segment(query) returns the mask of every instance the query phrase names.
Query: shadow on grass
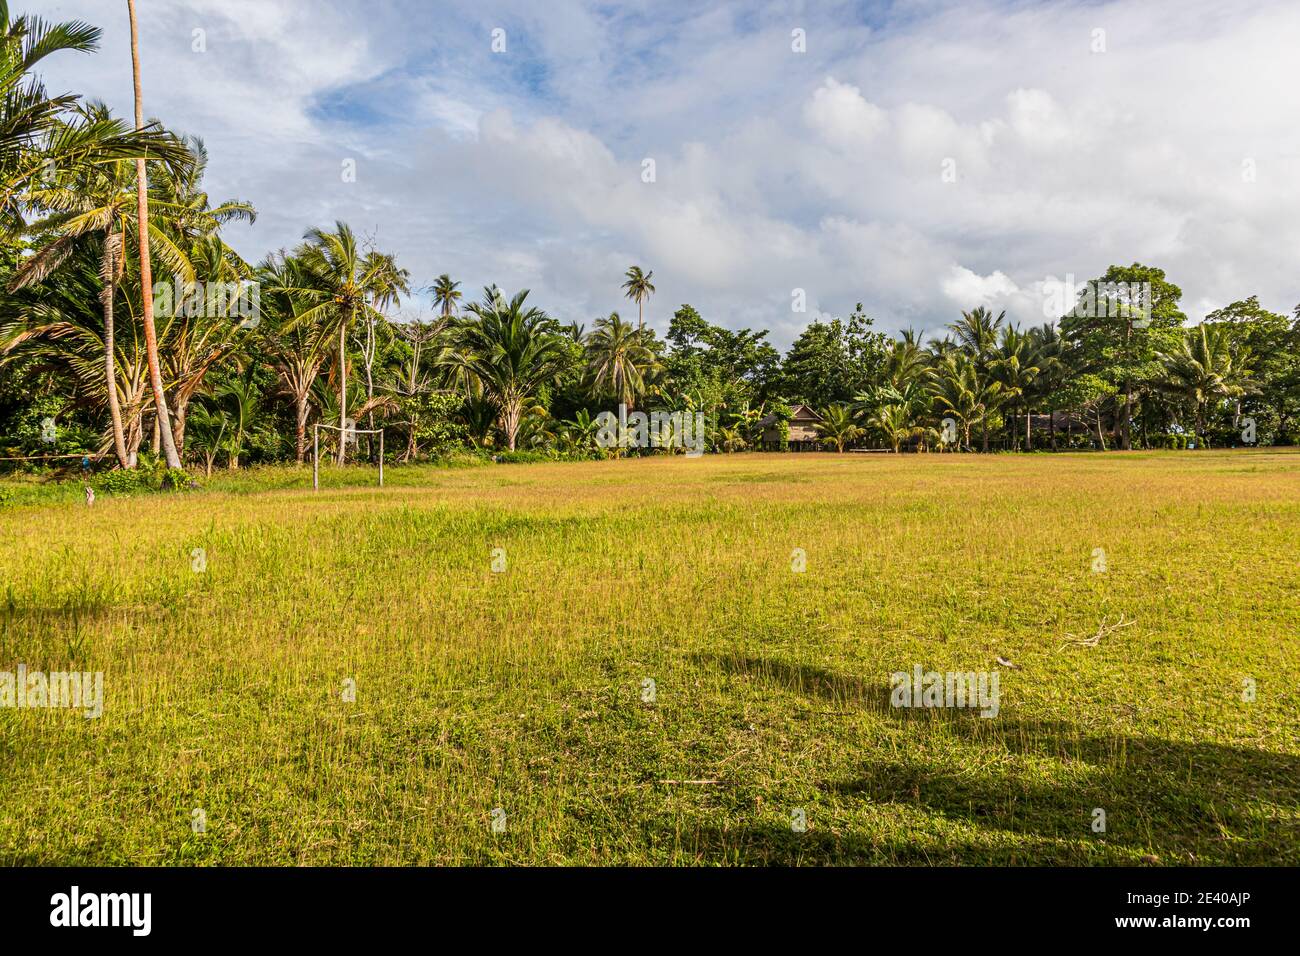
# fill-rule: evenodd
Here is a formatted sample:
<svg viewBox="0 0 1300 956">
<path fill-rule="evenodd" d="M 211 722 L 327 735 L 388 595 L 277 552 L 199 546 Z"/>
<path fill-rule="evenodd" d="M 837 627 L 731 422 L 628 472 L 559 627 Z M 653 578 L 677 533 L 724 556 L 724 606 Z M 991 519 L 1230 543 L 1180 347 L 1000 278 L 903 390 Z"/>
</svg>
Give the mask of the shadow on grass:
<svg viewBox="0 0 1300 956">
<path fill-rule="evenodd" d="M 845 676 L 824 668 L 803 664 L 794 664 L 774 659 L 759 658 L 737 654 L 696 654 L 691 658 L 695 663 L 718 668 L 729 675 L 757 678 L 791 691 L 839 704 L 854 704 L 875 709 L 889 709 L 889 688 L 875 685 L 861 678 Z"/>
<path fill-rule="evenodd" d="M 820 781 L 818 788 L 852 812 L 854 802 L 918 808 L 933 816 L 979 828 L 990 837 L 1008 836 L 1022 848 L 1008 852 L 994 840 L 943 848 L 944 862 L 1054 862 L 1099 862 L 1150 858 L 1148 862 L 1252 865 L 1300 863 L 1300 757 L 1235 745 L 1092 732 L 1064 721 L 1028 720 L 1005 714 L 987 721 L 972 710 L 916 710 L 890 707 L 888 686 L 839 674 L 820 667 L 738 655 L 697 655 L 695 661 L 811 697 L 861 706 L 899 722 L 912 722 L 968 749 L 966 759 L 947 757 L 951 747 L 932 748 L 918 738 L 914 760 L 893 750 L 889 759 L 866 759 L 855 777 Z M 934 853 L 900 844 L 882 848 L 849 835 L 822 846 L 823 837 L 760 827 L 741 833 L 701 834 L 700 839 L 721 853 L 735 852 L 753 862 L 928 862 Z M 1105 833 L 1093 832 L 1096 809 L 1105 811 Z M 1024 844 L 1042 848 L 1042 859 L 1025 859 Z"/>
<path fill-rule="evenodd" d="M 998 763 L 1007 773 L 971 772 L 967 767 L 942 767 L 919 762 L 867 762 L 857 778 L 823 783 L 822 790 L 879 804 L 910 805 L 969 824 L 1038 837 L 1071 840 L 1080 836 L 1142 851 L 1165 862 L 1238 864 L 1293 864 L 1300 860 L 1300 828 L 1295 809 L 1300 806 L 1300 757 L 1211 742 L 1191 742 L 1139 736 L 1081 734 L 1078 728 L 1065 722 L 1012 720 L 976 730 L 970 722 L 952 721 L 948 729 L 980 748 L 1030 759 Z M 1105 833 L 1092 831 L 1097 809 L 1105 811 Z M 1060 767 L 1043 766 L 1042 760 L 1055 761 Z"/>
</svg>

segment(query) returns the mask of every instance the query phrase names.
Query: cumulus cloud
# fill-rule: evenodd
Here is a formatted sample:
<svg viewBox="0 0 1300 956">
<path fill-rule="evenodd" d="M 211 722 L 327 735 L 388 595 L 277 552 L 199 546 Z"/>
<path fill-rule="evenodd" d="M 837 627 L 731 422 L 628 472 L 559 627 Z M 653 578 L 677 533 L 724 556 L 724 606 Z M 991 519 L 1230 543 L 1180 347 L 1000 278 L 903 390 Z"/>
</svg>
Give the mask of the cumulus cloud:
<svg viewBox="0 0 1300 956">
<path fill-rule="evenodd" d="M 886 113 L 879 107 L 866 101 L 857 87 L 837 82 L 832 76 L 814 92 L 804 109 L 804 117 L 808 125 L 833 145 L 851 151 L 867 148 L 887 127 Z"/>
</svg>

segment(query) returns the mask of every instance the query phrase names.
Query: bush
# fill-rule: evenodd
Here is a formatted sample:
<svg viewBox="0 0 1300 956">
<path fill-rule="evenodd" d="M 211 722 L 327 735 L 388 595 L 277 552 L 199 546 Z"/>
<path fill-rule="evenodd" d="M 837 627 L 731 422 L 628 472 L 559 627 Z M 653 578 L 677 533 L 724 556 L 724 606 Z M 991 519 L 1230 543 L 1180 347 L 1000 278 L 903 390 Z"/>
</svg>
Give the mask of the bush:
<svg viewBox="0 0 1300 956">
<path fill-rule="evenodd" d="M 160 489 L 167 491 L 174 491 L 185 490 L 192 487 L 197 487 L 197 483 L 193 481 L 188 473 L 183 469 L 173 469 L 169 468 L 163 473 L 160 483 Z"/>
<path fill-rule="evenodd" d="M 194 484 L 189 474 L 184 469 L 168 469 L 162 461 L 143 455 L 136 469 L 117 469 L 102 473 L 91 479 L 90 484 L 97 489 L 113 494 L 129 494 L 162 491 L 175 491 L 187 489 Z"/>
<path fill-rule="evenodd" d="M 556 460 L 553 457 L 542 452 L 525 450 L 509 451 L 505 450 L 496 453 L 492 459 L 498 463 L 509 464 L 536 463 Z"/>
</svg>

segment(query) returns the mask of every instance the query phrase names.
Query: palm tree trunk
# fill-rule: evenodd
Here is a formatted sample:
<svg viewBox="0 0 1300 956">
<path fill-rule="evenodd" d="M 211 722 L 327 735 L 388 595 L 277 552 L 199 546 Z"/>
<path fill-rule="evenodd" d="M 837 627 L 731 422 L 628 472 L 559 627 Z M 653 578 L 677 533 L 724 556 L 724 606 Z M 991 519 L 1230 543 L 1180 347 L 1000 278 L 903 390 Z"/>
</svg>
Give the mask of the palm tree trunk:
<svg viewBox="0 0 1300 956">
<path fill-rule="evenodd" d="M 120 401 L 117 389 L 115 366 L 115 329 L 114 306 L 116 283 L 117 260 L 122 251 L 121 246 L 124 236 L 110 234 L 105 241 L 105 264 L 106 286 L 102 293 L 102 300 L 104 321 L 105 375 L 114 449 L 120 467 L 127 469 L 129 465 L 124 436 Z"/>
<path fill-rule="evenodd" d="M 151 261 L 148 226 L 149 222 L 147 172 L 145 159 L 136 159 L 137 181 L 137 204 L 142 314 L 147 360 L 163 452 L 169 468 L 179 469 L 181 465 L 172 437 L 159 360 L 157 337 L 154 322 Z M 134 0 L 128 0 L 130 26 L 136 125 L 138 131 L 144 129 L 141 82 L 138 27 Z"/>
<path fill-rule="evenodd" d="M 346 334 L 347 324 L 344 320 L 340 325 L 339 348 L 340 390 L 340 427 L 338 461 L 339 466 L 344 465 L 346 450 L 346 404 L 347 396 L 346 392 L 347 382 L 346 353 Z"/>
<path fill-rule="evenodd" d="M 308 414 L 307 392 L 301 392 L 295 396 L 296 422 L 296 459 L 299 466 L 304 465 L 306 446 L 306 436 L 305 432 Z"/>
<path fill-rule="evenodd" d="M 1032 411 L 1027 402 L 1026 412 L 1025 451 L 1032 451 Z"/>
<path fill-rule="evenodd" d="M 516 442 L 521 409 L 521 402 L 512 402 L 503 406 L 502 415 L 502 426 L 507 438 L 508 448 L 511 452 L 516 451 Z"/>
<path fill-rule="evenodd" d="M 188 399 L 178 400 L 173 419 L 173 431 L 174 443 L 178 458 L 183 460 L 187 412 L 189 403 Z"/>
</svg>

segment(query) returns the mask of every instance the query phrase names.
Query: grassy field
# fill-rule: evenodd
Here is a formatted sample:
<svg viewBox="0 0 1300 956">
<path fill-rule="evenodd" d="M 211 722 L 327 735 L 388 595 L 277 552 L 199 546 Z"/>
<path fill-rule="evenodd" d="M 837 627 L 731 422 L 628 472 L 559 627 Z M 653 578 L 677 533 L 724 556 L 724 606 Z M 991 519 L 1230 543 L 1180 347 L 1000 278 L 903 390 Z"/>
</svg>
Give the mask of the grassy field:
<svg viewBox="0 0 1300 956">
<path fill-rule="evenodd" d="M 1300 864 L 1300 453 L 1266 451 L 1039 456 L 755 455 L 445 469 L 391 468 L 383 491 L 365 471 L 327 472 L 327 489 L 313 495 L 309 471 L 279 470 L 220 480 L 202 492 L 0 508 L 0 669 L 104 671 L 104 716 L 94 721 L 72 711 L 0 709 L 0 864 L 982 864 Z M 890 707 L 890 673 L 923 669 L 1000 672 L 1000 714 Z M 1093 832 L 1094 809 L 1106 811 L 1106 832 Z M 806 552 L 806 571 L 793 571 L 794 549 Z"/>
</svg>

